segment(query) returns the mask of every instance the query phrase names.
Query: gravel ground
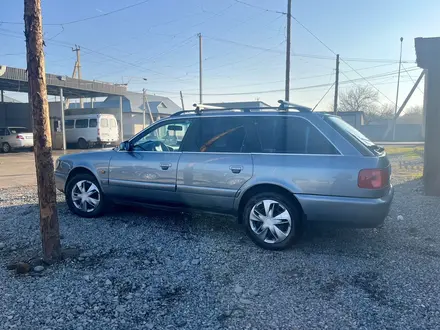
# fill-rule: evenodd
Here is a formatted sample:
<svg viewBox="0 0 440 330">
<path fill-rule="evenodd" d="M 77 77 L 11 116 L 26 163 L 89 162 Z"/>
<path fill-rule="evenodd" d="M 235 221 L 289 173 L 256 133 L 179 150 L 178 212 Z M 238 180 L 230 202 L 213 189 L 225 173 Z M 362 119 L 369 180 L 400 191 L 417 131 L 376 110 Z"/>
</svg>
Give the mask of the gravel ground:
<svg viewBox="0 0 440 330">
<path fill-rule="evenodd" d="M 440 211 L 439 198 L 423 197 L 420 180 L 407 181 L 409 176 L 395 175 L 396 197 L 389 218 L 382 228 L 362 230 L 346 229 L 310 229 L 294 248 L 283 252 L 272 252 L 259 249 L 246 238 L 234 222 L 226 218 L 201 215 L 190 217 L 179 214 L 121 208 L 100 219 L 82 219 L 70 214 L 64 202 L 64 197 L 59 194 L 59 212 L 63 248 L 79 249 L 80 254 L 50 267 L 37 267 L 27 275 L 17 275 L 5 266 L 13 261 L 27 260 L 40 254 L 36 189 L 32 187 L 0 190 L 0 329 L 316 329 L 440 329 L 440 226 L 438 222 Z"/>
</svg>

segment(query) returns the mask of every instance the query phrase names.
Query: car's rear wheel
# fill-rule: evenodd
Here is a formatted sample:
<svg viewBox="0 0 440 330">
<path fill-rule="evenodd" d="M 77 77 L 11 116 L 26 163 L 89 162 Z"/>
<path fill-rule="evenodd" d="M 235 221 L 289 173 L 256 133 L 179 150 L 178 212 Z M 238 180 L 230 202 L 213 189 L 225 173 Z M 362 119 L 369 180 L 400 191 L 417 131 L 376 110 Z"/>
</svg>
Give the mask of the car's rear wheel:
<svg viewBox="0 0 440 330">
<path fill-rule="evenodd" d="M 11 150 L 11 146 L 7 143 L 6 142 L 2 144 L 1 148 L 2 152 L 7 153 L 9 153 Z"/>
<path fill-rule="evenodd" d="M 82 149 L 87 149 L 89 148 L 89 144 L 85 139 L 81 138 L 77 141 L 79 142 L 77 143 L 79 148 Z"/>
<path fill-rule="evenodd" d="M 250 198 L 247 202 L 243 210 L 243 221 L 248 235 L 255 244 L 265 249 L 274 250 L 282 250 L 291 246 L 299 236 L 300 232 L 301 218 L 301 213 L 296 205 L 288 198 L 281 194 L 269 192 L 267 193 L 260 193 Z"/>
<path fill-rule="evenodd" d="M 93 175 L 89 174 L 78 174 L 69 180 L 66 187 L 66 201 L 70 210 L 74 213 L 82 217 L 90 218 L 99 216 L 103 213 L 105 201 L 105 197 L 97 181 Z"/>
</svg>

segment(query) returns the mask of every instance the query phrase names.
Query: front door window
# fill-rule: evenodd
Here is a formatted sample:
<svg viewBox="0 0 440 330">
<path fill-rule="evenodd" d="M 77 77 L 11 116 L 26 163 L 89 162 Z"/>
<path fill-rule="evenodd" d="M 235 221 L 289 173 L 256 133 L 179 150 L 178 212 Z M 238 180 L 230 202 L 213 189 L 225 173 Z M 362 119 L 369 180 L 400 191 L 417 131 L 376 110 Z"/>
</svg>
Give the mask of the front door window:
<svg viewBox="0 0 440 330">
<path fill-rule="evenodd" d="M 131 142 L 133 151 L 153 151 L 160 152 L 179 151 L 181 150 L 182 142 L 192 122 L 191 120 L 180 120 L 164 123 L 149 130 L 149 128 L 135 137 Z"/>
</svg>

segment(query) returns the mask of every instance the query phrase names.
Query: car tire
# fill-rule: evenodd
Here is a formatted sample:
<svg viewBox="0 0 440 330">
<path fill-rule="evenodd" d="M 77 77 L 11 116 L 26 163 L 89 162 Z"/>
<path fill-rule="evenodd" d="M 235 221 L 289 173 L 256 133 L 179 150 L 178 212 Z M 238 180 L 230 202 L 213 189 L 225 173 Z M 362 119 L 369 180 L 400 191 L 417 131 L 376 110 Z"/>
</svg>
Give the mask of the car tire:
<svg viewBox="0 0 440 330">
<path fill-rule="evenodd" d="M 247 234 L 256 245 L 265 249 L 272 250 L 283 250 L 289 248 L 297 240 L 300 235 L 301 225 L 301 212 L 294 202 L 282 194 L 271 192 L 259 193 L 252 197 L 247 201 L 243 210 L 242 218 Z"/>
<path fill-rule="evenodd" d="M 67 205 L 72 212 L 84 218 L 92 218 L 100 216 L 102 214 L 106 204 L 105 197 L 95 177 L 90 174 L 78 174 L 71 178 L 66 185 L 66 191 L 65 193 Z M 81 194 L 85 194 L 82 197 Z"/>
<path fill-rule="evenodd" d="M 6 143 L 3 143 L 1 147 L 1 151 L 4 153 L 9 153 L 11 150 L 11 145 L 10 147 L 9 143 L 5 142 Z"/>
<path fill-rule="evenodd" d="M 85 139 L 81 138 L 79 139 L 77 144 L 80 149 L 87 149 L 89 148 L 89 144 Z"/>
</svg>

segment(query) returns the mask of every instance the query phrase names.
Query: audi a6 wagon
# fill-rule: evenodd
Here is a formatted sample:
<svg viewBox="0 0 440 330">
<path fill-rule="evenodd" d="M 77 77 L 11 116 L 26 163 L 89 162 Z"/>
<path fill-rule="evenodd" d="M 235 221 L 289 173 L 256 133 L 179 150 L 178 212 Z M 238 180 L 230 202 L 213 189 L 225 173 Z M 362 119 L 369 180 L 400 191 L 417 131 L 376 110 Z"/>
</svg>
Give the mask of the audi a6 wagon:
<svg viewBox="0 0 440 330">
<path fill-rule="evenodd" d="M 299 236 L 306 223 L 323 222 L 362 228 L 375 227 L 382 224 L 388 213 L 393 197 L 393 188 L 390 183 L 391 167 L 385 151 L 337 116 L 314 112 L 307 108 L 280 101 L 280 106 L 248 109 L 213 109 L 200 105 L 193 111 L 182 111 L 156 122 L 113 150 L 64 155 L 57 160 L 55 173 L 57 188 L 65 193 L 67 204 L 72 212 L 82 217 L 96 217 L 103 213 L 110 202 L 147 205 L 182 210 L 195 210 L 235 215 L 253 241 L 262 248 L 278 250 L 288 248 Z"/>
</svg>

